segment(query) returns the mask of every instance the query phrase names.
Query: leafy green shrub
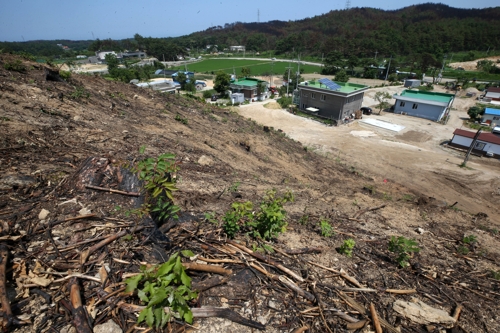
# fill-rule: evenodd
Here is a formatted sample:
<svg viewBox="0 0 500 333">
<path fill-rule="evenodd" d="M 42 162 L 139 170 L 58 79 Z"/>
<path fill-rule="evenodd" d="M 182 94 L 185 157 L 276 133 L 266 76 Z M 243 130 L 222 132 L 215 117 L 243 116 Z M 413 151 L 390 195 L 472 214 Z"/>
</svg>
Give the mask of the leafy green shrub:
<svg viewBox="0 0 500 333">
<path fill-rule="evenodd" d="M 204 90 L 202 94 L 205 99 L 211 98 L 212 95 L 216 93 L 215 92 L 214 90 Z"/>
<path fill-rule="evenodd" d="M 459 246 L 457 250 L 458 253 L 463 255 L 467 255 L 470 251 L 468 247 L 464 246 Z"/>
<path fill-rule="evenodd" d="M 138 162 L 133 171 L 138 173 L 138 178 L 144 182 L 144 188 L 151 195 L 150 199 L 153 203 L 149 207 L 151 212 L 158 214 L 158 221 L 164 221 L 170 217 L 177 218 L 177 212 L 181 209 L 173 203 L 173 197 L 172 192 L 177 191 L 175 184 L 175 180 L 172 179 L 171 174 L 178 171 L 178 164 L 175 160 L 175 155 L 166 153 L 161 155 L 156 158 L 148 158 Z M 144 147 L 141 147 L 141 152 L 144 152 Z"/>
<path fill-rule="evenodd" d="M 463 243 L 467 244 L 471 244 L 477 242 L 477 237 L 473 235 L 468 235 L 470 236 L 464 236 L 462 242 L 463 240 Z"/>
<path fill-rule="evenodd" d="M 168 261 L 158 266 L 149 267 L 141 266 L 141 273 L 125 280 L 127 286 L 125 292 L 137 291 L 137 294 L 141 301 L 146 304 L 146 308 L 140 312 L 137 322 L 141 324 L 144 320 L 149 327 L 162 327 L 173 318 L 182 319 L 189 323 L 192 323 L 193 315 L 187 302 L 197 297 L 197 292 L 191 290 L 191 279 L 186 273 L 178 252 L 172 255 Z M 190 257 L 195 255 L 190 251 L 186 250 L 181 252 L 183 256 Z M 164 307 L 169 307 L 171 311 L 165 312 Z"/>
<path fill-rule="evenodd" d="M 240 225 L 243 221 L 244 224 L 248 219 L 253 219 L 252 212 L 253 206 L 252 202 L 248 201 L 244 203 L 237 202 L 233 203 L 230 210 L 226 212 L 223 218 L 224 223 L 223 227 L 224 231 L 229 238 L 233 238 L 240 229 Z"/>
<path fill-rule="evenodd" d="M 284 96 L 278 99 L 277 100 L 278 104 L 284 109 L 288 107 L 291 103 L 292 105 L 292 97 L 288 97 Z"/>
<path fill-rule="evenodd" d="M 254 221 L 250 221 L 249 225 L 252 229 L 252 233 L 254 237 L 262 238 L 267 240 L 276 237 L 281 233 L 285 232 L 288 224 L 285 220 L 286 212 L 283 208 L 283 205 L 288 202 L 293 202 L 294 198 L 292 193 L 288 191 L 282 196 L 276 196 L 276 190 L 273 189 L 267 192 L 260 204 L 260 211 L 257 213 Z"/>
<path fill-rule="evenodd" d="M 332 227 L 329 222 L 325 219 L 323 219 L 321 220 L 320 221 L 321 235 L 324 237 L 330 237 L 335 234 Z"/>
<path fill-rule="evenodd" d="M 59 75 L 62 79 L 67 80 L 71 78 L 71 72 L 69 71 L 61 71 L 60 70 Z"/>
<path fill-rule="evenodd" d="M 293 193 L 287 192 L 282 196 L 276 195 L 276 190 L 268 191 L 259 205 L 260 210 L 256 213 L 252 213 L 253 205 L 250 201 L 244 203 L 236 202 L 232 204 L 231 210 L 227 211 L 223 219 L 224 223 L 223 228 L 228 237 L 233 238 L 242 226 L 245 228 L 252 237 L 268 240 L 276 237 L 281 233 L 286 231 L 287 223 L 285 220 L 287 212 L 283 209 L 283 205 L 287 202 L 293 201 Z"/>
<path fill-rule="evenodd" d="M 392 236 L 389 242 L 389 251 L 397 254 L 396 260 L 400 266 L 404 268 L 409 265 L 409 259 L 411 258 L 411 254 L 415 252 L 419 252 L 418 244 L 415 240 L 409 239 L 404 238 L 406 237 L 400 236 L 398 237 Z"/>
<path fill-rule="evenodd" d="M 348 239 L 344 241 L 339 250 L 340 253 L 350 257 L 352 256 L 352 251 L 355 245 L 355 241 L 352 239 Z"/>
</svg>

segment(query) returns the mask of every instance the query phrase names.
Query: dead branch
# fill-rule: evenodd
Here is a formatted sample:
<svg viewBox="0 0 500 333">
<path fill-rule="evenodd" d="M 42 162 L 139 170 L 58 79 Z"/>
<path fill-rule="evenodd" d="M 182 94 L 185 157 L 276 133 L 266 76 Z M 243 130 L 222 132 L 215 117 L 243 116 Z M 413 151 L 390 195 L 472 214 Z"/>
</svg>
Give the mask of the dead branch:
<svg viewBox="0 0 500 333">
<path fill-rule="evenodd" d="M 364 288 L 355 278 L 350 276 L 346 273 L 342 271 L 338 271 L 328 267 L 310 261 L 306 261 L 310 264 L 321 268 L 327 270 L 331 272 L 339 275 L 346 280 L 350 282 L 360 288 Z"/>
<path fill-rule="evenodd" d="M 119 238 L 124 236 L 128 234 L 130 232 L 127 230 L 122 230 L 121 232 L 117 233 L 106 238 L 100 242 L 96 244 L 90 248 L 83 251 L 82 252 L 80 258 L 80 264 L 83 265 L 91 254 L 102 247 L 114 241 Z M 145 228 L 146 227 L 141 226 L 141 227 L 134 228 L 136 232 L 141 230 Z"/>
<path fill-rule="evenodd" d="M 2 327 L 4 332 L 7 332 L 9 328 L 12 324 L 14 319 L 7 293 L 6 286 L 6 267 L 7 265 L 9 252 L 7 246 L 3 244 L 0 244 L 0 297 L 3 315 Z"/>
<path fill-rule="evenodd" d="M 218 266 L 201 264 L 193 263 L 183 263 L 183 266 L 188 270 L 192 270 L 208 272 L 214 273 L 222 275 L 228 275 L 232 274 L 232 271 L 223 268 Z"/>
<path fill-rule="evenodd" d="M 304 282 L 304 279 L 300 276 L 289 269 L 269 258 L 267 258 L 260 254 L 256 253 L 242 245 L 230 240 L 227 240 L 228 243 L 247 253 L 256 258 L 266 263 L 275 267 L 289 275 L 299 282 Z"/>
<path fill-rule="evenodd" d="M 51 227 L 65 222 L 83 219 L 94 217 L 98 216 L 95 214 L 88 214 L 86 215 L 82 215 L 75 217 L 68 218 L 61 220 L 51 222 Z M 34 231 L 35 232 L 44 232 L 45 230 L 44 225 L 40 224 L 39 224 Z"/>
<path fill-rule="evenodd" d="M 304 327 L 297 328 L 291 333 L 302 333 L 309 329 L 309 326 L 302 326 Z"/>
<path fill-rule="evenodd" d="M 104 191 L 112 193 L 114 193 L 131 196 L 135 196 L 137 197 L 141 195 L 139 194 L 141 193 L 116 190 L 110 188 L 106 188 L 92 185 L 85 185 L 85 187 L 91 189 Z"/>
<path fill-rule="evenodd" d="M 78 282 L 78 280 L 75 276 L 70 282 L 69 287 L 70 285 L 70 296 L 72 307 L 73 323 L 76 329 L 77 333 L 92 333 L 93 331 L 89 324 L 85 309 L 84 310 L 80 294 L 80 288 Z"/>
<path fill-rule="evenodd" d="M 298 254 L 317 253 L 321 253 L 322 251 L 322 249 L 317 247 L 305 247 L 307 248 L 293 249 L 288 249 L 284 251 L 288 254 L 294 255 Z"/>
<path fill-rule="evenodd" d="M 373 303 L 370 303 L 370 310 L 374 326 L 375 329 L 377 333 L 382 333 L 382 329 L 380 324 L 376 310 Z"/>
<path fill-rule="evenodd" d="M 224 278 L 218 275 L 216 275 L 212 277 L 204 280 L 200 282 L 192 282 L 192 289 L 195 290 L 202 292 L 218 285 L 225 284 L 228 280 L 228 278 Z"/>
<path fill-rule="evenodd" d="M 403 290 L 393 289 L 386 289 L 385 292 L 396 294 L 412 294 L 418 292 L 414 289 Z"/>
<path fill-rule="evenodd" d="M 360 209 L 362 210 L 357 211 L 351 219 L 357 219 L 362 215 L 369 211 L 374 211 L 385 207 L 386 205 L 387 204 L 382 204 L 382 205 L 370 208 Z"/>
</svg>

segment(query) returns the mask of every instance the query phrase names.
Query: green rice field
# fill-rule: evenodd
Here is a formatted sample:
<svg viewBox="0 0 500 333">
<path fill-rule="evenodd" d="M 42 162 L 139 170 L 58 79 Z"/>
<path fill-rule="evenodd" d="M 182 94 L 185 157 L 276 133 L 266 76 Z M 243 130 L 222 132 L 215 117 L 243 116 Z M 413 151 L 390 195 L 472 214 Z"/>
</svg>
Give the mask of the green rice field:
<svg viewBox="0 0 500 333">
<path fill-rule="evenodd" d="M 243 67 L 247 67 L 250 68 L 252 76 L 258 76 L 263 75 L 266 73 L 283 74 L 288 69 L 289 63 L 277 61 L 249 60 L 223 59 L 207 59 L 199 62 L 187 65 L 188 71 L 192 71 L 199 74 L 214 74 L 221 70 L 227 73 L 239 75 Z M 309 73 L 320 72 L 320 67 L 309 65 L 300 65 L 300 69 L 304 69 L 304 73 Z M 290 63 L 291 70 L 297 69 L 297 63 Z M 184 65 L 172 68 L 181 70 L 184 69 Z"/>
</svg>

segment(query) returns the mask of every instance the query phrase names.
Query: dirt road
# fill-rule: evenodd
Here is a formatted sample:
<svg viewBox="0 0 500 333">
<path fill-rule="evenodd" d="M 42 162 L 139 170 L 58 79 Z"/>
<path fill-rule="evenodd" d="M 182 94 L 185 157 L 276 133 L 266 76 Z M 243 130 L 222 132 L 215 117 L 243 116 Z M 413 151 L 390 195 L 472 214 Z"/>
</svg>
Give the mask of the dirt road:
<svg viewBox="0 0 500 333">
<path fill-rule="evenodd" d="M 356 121 L 348 125 L 333 127 L 327 126 L 315 121 L 293 115 L 281 109 L 272 108 L 275 101 L 248 105 L 240 107 L 240 114 L 255 120 L 259 123 L 281 129 L 289 136 L 309 148 L 338 160 L 344 161 L 367 176 L 372 177 L 383 186 L 385 181 L 401 184 L 415 191 L 436 199 L 439 204 L 445 206 L 458 202 L 456 207 L 472 213 L 485 212 L 496 222 L 500 224 L 500 219 L 496 218 L 499 212 L 498 201 L 500 194 L 500 164 L 497 160 L 475 157 L 468 163 L 468 168 L 459 168 L 463 160 L 463 153 L 444 147 L 440 144 L 451 139 L 455 129 L 461 127 L 463 119 L 467 118 L 466 110 L 475 103 L 473 99 L 458 96 L 455 102 L 450 121 L 445 125 L 418 118 L 387 113 L 379 115 L 366 116 L 404 126 L 403 130 L 397 133 L 379 128 Z M 378 90 L 387 88 L 370 89 L 365 95 L 365 105 L 372 106 L 372 96 Z M 390 88 L 395 91 L 403 87 Z"/>
</svg>

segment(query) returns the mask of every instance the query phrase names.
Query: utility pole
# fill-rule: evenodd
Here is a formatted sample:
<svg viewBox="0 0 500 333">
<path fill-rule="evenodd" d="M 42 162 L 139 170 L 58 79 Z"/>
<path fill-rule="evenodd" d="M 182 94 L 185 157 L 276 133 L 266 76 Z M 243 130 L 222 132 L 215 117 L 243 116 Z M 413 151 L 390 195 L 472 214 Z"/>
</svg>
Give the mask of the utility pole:
<svg viewBox="0 0 500 333">
<path fill-rule="evenodd" d="M 289 66 L 287 67 L 288 71 L 287 89 L 287 98 L 289 93 L 290 77 L 290 71 L 291 67 L 289 62 Z"/>
<path fill-rule="evenodd" d="M 471 144 L 467 152 L 463 163 L 462 164 L 463 167 L 465 167 L 467 162 L 469 158 L 469 156 L 475 146 L 477 140 L 482 131 L 480 128 L 475 135 Z"/>
<path fill-rule="evenodd" d="M 375 51 L 375 55 L 374 59 L 376 60 L 378 52 L 379 51 Z"/>
<path fill-rule="evenodd" d="M 298 60 L 298 66 L 296 78 L 296 89 L 298 89 L 298 78 L 300 74 L 300 55 L 299 53 Z"/>
<path fill-rule="evenodd" d="M 387 70 L 384 82 L 384 85 L 386 80 L 387 80 L 389 72 L 392 59 L 392 55 L 391 55 Z"/>
</svg>

